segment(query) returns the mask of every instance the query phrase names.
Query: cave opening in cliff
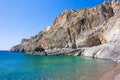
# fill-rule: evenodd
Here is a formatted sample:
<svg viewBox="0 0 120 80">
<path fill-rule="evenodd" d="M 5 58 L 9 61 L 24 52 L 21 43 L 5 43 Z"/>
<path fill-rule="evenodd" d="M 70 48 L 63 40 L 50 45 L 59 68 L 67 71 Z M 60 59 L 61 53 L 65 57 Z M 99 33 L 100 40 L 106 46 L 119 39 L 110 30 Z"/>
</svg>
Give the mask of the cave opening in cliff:
<svg viewBox="0 0 120 80">
<path fill-rule="evenodd" d="M 96 36 L 91 37 L 88 41 L 88 47 L 91 47 L 100 45 L 101 43 L 100 39 Z"/>
</svg>

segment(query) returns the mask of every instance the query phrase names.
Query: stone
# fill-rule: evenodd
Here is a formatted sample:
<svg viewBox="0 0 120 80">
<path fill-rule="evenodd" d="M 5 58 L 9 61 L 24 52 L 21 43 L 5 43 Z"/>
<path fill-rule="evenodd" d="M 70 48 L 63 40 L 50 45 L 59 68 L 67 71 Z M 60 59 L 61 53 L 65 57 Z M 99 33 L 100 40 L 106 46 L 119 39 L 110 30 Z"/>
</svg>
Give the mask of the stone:
<svg viewBox="0 0 120 80">
<path fill-rule="evenodd" d="M 46 51 L 41 47 L 35 47 L 34 51 L 39 52 L 41 52 Z"/>
<path fill-rule="evenodd" d="M 104 2 L 103 4 L 96 6 L 92 8 L 85 8 L 78 10 L 66 10 L 55 19 L 53 24 L 37 34 L 29 39 L 23 39 L 19 45 L 12 47 L 10 51 L 21 52 L 25 52 L 26 54 L 35 55 L 47 55 L 45 56 L 53 55 L 57 56 L 62 55 L 68 55 L 72 56 L 76 55 L 80 56 L 81 55 L 91 57 L 93 58 L 110 59 L 114 61 L 119 62 L 120 58 L 120 48 L 119 50 L 120 44 L 120 13 L 120 2 L 118 1 L 114 1 L 110 2 Z"/>
<path fill-rule="evenodd" d="M 120 51 L 119 46 L 120 48 L 120 42 L 118 41 L 116 42 L 112 42 L 105 44 L 93 47 L 89 48 L 84 48 L 84 50 L 81 54 L 84 56 L 86 56 L 96 58 L 107 59 L 111 60 L 116 61 L 120 60 Z"/>
<path fill-rule="evenodd" d="M 13 46 L 10 50 L 12 52 L 20 52 L 21 45 L 15 45 L 17 46 Z"/>
</svg>

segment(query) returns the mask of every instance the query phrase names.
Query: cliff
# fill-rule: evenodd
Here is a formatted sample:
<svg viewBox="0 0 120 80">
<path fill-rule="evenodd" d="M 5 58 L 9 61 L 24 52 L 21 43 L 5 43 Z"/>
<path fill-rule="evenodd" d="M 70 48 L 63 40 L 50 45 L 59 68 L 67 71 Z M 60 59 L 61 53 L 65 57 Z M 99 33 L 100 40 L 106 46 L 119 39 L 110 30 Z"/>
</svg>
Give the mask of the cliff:
<svg viewBox="0 0 120 80">
<path fill-rule="evenodd" d="M 29 39 L 23 39 L 21 43 L 19 45 L 12 47 L 10 51 L 23 52 L 27 53 L 25 54 L 42 55 L 81 55 L 99 58 L 106 58 L 110 59 L 114 58 L 114 60 L 119 59 L 118 56 L 119 54 L 120 56 L 120 49 L 119 51 L 120 44 L 119 46 L 120 38 L 120 2 L 117 2 L 113 1 L 111 2 L 105 2 L 102 4 L 98 6 L 96 6 L 92 8 L 86 8 L 78 10 L 67 10 L 65 11 L 56 18 L 53 24 L 54 25 L 49 26 L 44 30 L 40 32 L 36 35 L 32 37 Z"/>
</svg>

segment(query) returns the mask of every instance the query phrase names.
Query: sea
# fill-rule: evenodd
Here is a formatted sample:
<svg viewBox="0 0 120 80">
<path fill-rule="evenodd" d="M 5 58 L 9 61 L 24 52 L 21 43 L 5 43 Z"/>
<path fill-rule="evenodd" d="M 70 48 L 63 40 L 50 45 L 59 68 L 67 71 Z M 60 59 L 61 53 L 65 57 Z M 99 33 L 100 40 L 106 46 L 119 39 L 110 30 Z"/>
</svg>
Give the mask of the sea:
<svg viewBox="0 0 120 80">
<path fill-rule="evenodd" d="M 21 53 L 5 51 L 0 51 L 0 80 L 98 80 L 104 73 L 108 71 L 115 66 L 115 63 L 109 60 L 106 60 L 94 59 L 81 56 L 38 56 L 26 55 L 25 53 Z"/>
</svg>

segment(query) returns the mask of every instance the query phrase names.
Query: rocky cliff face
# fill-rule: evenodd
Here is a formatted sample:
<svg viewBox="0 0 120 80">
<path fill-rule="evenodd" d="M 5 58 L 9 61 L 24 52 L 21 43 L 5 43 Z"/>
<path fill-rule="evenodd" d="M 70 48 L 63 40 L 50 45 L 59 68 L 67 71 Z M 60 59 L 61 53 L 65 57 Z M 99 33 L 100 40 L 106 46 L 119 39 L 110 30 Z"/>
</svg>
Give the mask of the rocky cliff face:
<svg viewBox="0 0 120 80">
<path fill-rule="evenodd" d="M 29 39 L 22 39 L 21 43 L 13 47 L 12 47 L 10 51 L 15 52 L 25 52 L 25 47 L 26 49 L 28 42 L 29 44 Z"/>
<path fill-rule="evenodd" d="M 28 40 L 24 40 L 18 45 L 11 48 L 11 51 L 15 51 L 19 52 L 23 51 L 27 53 L 38 53 L 50 50 L 52 50 L 69 49 L 83 48 L 87 47 L 90 49 L 91 47 L 95 47 L 100 45 L 104 45 L 111 42 L 118 41 L 120 40 L 120 30 L 119 32 L 120 22 L 120 2 L 116 2 L 112 1 L 113 2 L 105 2 L 102 4 L 98 6 L 91 8 L 86 8 L 78 10 L 71 10 L 65 11 L 57 17 L 52 25 L 48 27 L 44 30 L 40 32 L 36 35 L 32 37 Z M 87 54 L 84 52 L 83 52 L 83 53 Z"/>
</svg>

